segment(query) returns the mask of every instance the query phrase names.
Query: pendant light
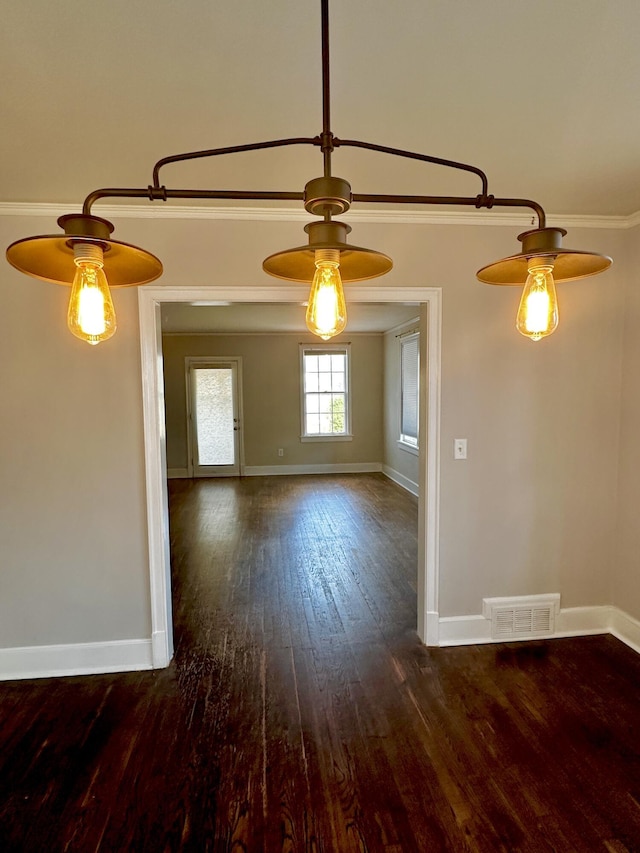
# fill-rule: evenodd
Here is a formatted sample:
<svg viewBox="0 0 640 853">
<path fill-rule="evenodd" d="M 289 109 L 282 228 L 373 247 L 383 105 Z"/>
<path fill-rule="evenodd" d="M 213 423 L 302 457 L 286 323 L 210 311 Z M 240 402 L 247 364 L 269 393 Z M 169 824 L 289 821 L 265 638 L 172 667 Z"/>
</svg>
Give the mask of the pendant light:
<svg viewBox="0 0 640 853">
<path fill-rule="evenodd" d="M 346 238 L 351 229 L 345 222 L 330 220 L 330 209 L 325 211 L 326 221 L 309 223 L 305 228 L 309 238 L 309 244 L 284 251 L 268 257 L 263 263 L 263 269 L 271 275 L 288 280 L 307 282 L 311 279 L 312 283 L 306 315 L 306 325 L 310 331 L 326 341 L 345 330 L 347 317 L 343 286 L 343 281 L 349 282 L 372 278 L 388 272 L 392 267 L 392 260 L 382 253 L 347 244 Z M 328 200 L 325 205 L 330 208 L 332 204 Z"/>
<path fill-rule="evenodd" d="M 158 278 L 162 272 L 162 265 L 156 257 L 143 249 L 110 239 L 114 227 L 109 221 L 95 216 L 82 214 L 69 214 L 59 218 L 58 223 L 65 231 L 64 235 L 48 235 L 22 239 L 7 248 L 7 259 L 14 267 L 31 276 L 54 283 L 72 286 L 68 312 L 68 328 L 75 336 L 94 345 L 112 336 L 116 329 L 116 319 L 110 289 L 145 284 Z"/>
<path fill-rule="evenodd" d="M 601 254 L 561 248 L 562 238 L 568 233 L 562 228 L 543 227 L 522 233 L 518 238 L 522 243 L 522 252 L 486 266 L 477 272 L 477 278 L 484 283 L 496 285 L 524 285 L 516 319 L 516 328 L 523 335 L 535 342 L 554 332 L 558 324 L 558 309 L 555 282 L 576 280 L 600 273 L 611 265 L 611 259 Z"/>
<path fill-rule="evenodd" d="M 496 197 L 489 193 L 487 175 L 474 165 L 353 139 L 339 139 L 330 130 L 329 24 L 327 0 L 320 0 L 321 10 L 323 128 L 318 136 L 281 139 L 170 155 L 155 163 L 151 185 L 140 188 L 109 188 L 94 190 L 84 201 L 82 213 L 62 216 L 58 221 L 65 234 L 32 237 L 15 242 L 6 250 L 9 263 L 29 276 L 73 286 L 67 322 L 72 333 L 93 345 L 112 336 L 117 325 L 109 288 L 143 285 L 160 277 L 163 265 L 154 255 L 138 247 L 112 239 L 113 224 L 92 214 L 92 205 L 103 198 L 147 199 L 152 202 L 176 199 L 205 200 L 301 201 L 310 215 L 320 218 L 305 226 L 309 243 L 270 255 L 263 263 L 264 272 L 280 278 L 312 283 L 306 319 L 309 330 L 326 340 L 342 332 L 347 322 L 343 283 L 369 279 L 385 274 L 392 268 L 392 260 L 384 254 L 347 243 L 350 226 L 334 217 L 345 214 L 353 203 L 467 206 L 480 210 L 507 207 L 532 209 L 538 220 L 538 227 L 519 236 L 523 251 L 482 268 L 476 275 L 481 282 L 496 285 L 519 285 L 524 287 L 516 323 L 518 331 L 535 341 L 552 333 L 559 322 L 555 282 L 575 280 L 605 271 L 612 259 L 596 253 L 565 249 L 561 245 L 564 229 L 547 227 L 544 209 L 531 199 Z M 323 175 L 307 182 L 304 192 L 235 190 L 171 189 L 160 183 L 160 170 L 173 163 L 295 145 L 310 145 L 320 148 L 323 156 Z M 331 156 L 337 147 L 359 148 L 463 171 L 476 176 L 481 185 L 476 196 L 452 196 L 352 193 L 349 182 L 332 174 Z"/>
</svg>

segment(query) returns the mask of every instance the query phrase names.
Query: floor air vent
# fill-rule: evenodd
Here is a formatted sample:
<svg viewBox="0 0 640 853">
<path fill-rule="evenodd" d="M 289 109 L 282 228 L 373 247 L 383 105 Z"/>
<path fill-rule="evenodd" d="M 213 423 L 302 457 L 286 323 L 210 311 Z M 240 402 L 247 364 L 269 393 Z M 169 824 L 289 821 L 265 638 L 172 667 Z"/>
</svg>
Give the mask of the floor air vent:
<svg viewBox="0 0 640 853">
<path fill-rule="evenodd" d="M 510 598 L 489 598 L 483 600 L 483 614 L 486 618 L 491 620 L 492 628 L 491 635 L 493 639 L 521 639 L 552 635 L 554 633 L 555 617 L 560 605 L 560 594 L 555 594 Z"/>
</svg>

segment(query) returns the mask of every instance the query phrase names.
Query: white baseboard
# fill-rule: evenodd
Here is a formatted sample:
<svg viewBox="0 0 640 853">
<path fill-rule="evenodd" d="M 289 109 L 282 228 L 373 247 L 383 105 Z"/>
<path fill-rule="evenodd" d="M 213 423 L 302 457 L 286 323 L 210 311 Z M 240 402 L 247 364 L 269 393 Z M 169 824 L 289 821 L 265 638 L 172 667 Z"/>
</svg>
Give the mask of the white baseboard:
<svg viewBox="0 0 640 853">
<path fill-rule="evenodd" d="M 169 468 L 167 471 L 167 479 L 177 479 L 190 478 L 190 476 L 188 468 Z"/>
<path fill-rule="evenodd" d="M 585 636 L 610 633 L 636 651 L 640 653 L 640 622 L 618 608 L 611 606 L 593 606 L 561 609 L 556 617 L 554 633 L 544 639 Z M 491 621 L 480 615 L 439 618 L 438 645 L 449 646 L 505 642 L 491 637 Z M 538 636 L 522 636 L 515 639 L 510 638 L 507 642 L 516 642 L 541 638 Z"/>
<path fill-rule="evenodd" d="M 155 662 L 151 639 L 139 639 L 76 644 L 10 648 L 0 649 L 0 681 L 97 674 L 149 670 L 167 663 L 163 658 L 161 663 L 157 648 Z M 594 635 L 609 633 L 640 654 L 640 621 L 614 606 L 593 606 L 561 609 L 556 619 L 556 629 L 553 635 L 544 639 Z M 442 617 L 436 622 L 437 613 L 432 613 L 431 626 L 437 625 L 437 636 L 430 630 L 427 639 L 429 645 L 451 646 L 505 642 L 491 637 L 491 621 L 480 615 Z M 517 642 L 541 638 L 524 636 L 507 642 Z"/>
<path fill-rule="evenodd" d="M 382 467 L 382 473 L 387 477 L 400 486 L 418 498 L 419 495 L 419 485 L 397 471 L 384 464 Z"/>
<path fill-rule="evenodd" d="M 617 608 L 613 607 L 612 612 L 609 632 L 614 636 L 639 653 L 640 653 L 640 621 L 634 618 Z"/>
<path fill-rule="evenodd" d="M 382 471 L 382 463 L 337 463 L 293 465 L 255 466 L 245 466 L 244 475 L 249 476 L 294 475 L 301 474 L 335 474 L 358 473 L 373 473 Z"/>
<path fill-rule="evenodd" d="M 262 476 L 308 474 L 334 474 L 357 473 L 378 473 L 384 470 L 381 463 L 374 462 L 372 463 L 336 463 L 292 465 L 254 466 L 245 466 L 243 476 Z M 183 479 L 192 477 L 187 468 L 168 468 L 167 473 L 167 479 Z M 396 476 L 387 475 L 396 482 L 411 491 L 412 487 L 417 489 L 417 485 L 404 478 L 408 486 L 395 477 L 403 477 L 395 471 Z M 417 495 L 417 490 L 412 492 Z"/>
<path fill-rule="evenodd" d="M 439 644 L 439 630 L 440 630 L 438 613 L 435 611 L 427 611 L 425 623 L 418 625 L 418 633 L 423 643 L 429 647 L 437 647 Z"/>
<path fill-rule="evenodd" d="M 453 617 L 439 617 L 439 629 L 438 646 L 448 646 L 478 644 L 497 642 L 491 639 L 491 621 L 480 615 L 469 615 Z"/>
<path fill-rule="evenodd" d="M 122 672 L 152 669 L 153 665 L 151 640 L 141 639 L 89 643 L 12 648 L 0 649 L 0 681 Z"/>
<path fill-rule="evenodd" d="M 561 609 L 556 617 L 554 637 L 566 637 L 585 636 L 606 633 L 610 633 L 611 620 L 613 608 L 609 605 L 598 606 L 567 608 Z"/>
</svg>

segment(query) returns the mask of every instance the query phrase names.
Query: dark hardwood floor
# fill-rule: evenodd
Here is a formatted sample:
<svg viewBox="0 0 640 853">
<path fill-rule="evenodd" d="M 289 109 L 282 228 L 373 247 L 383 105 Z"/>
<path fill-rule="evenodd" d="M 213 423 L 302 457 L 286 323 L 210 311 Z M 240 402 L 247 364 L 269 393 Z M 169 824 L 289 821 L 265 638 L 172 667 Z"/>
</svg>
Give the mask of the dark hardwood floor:
<svg viewBox="0 0 640 853">
<path fill-rule="evenodd" d="M 270 853 L 412 853 L 530 851 L 633 853 L 640 850 L 640 657 L 610 636 L 541 642 L 427 650 L 417 640 L 415 587 L 417 511 L 416 500 L 378 474 L 337 477 L 285 477 L 170 482 L 176 656 L 165 671 L 0 683 L 0 853 L 7 851 L 212 851 Z"/>
</svg>

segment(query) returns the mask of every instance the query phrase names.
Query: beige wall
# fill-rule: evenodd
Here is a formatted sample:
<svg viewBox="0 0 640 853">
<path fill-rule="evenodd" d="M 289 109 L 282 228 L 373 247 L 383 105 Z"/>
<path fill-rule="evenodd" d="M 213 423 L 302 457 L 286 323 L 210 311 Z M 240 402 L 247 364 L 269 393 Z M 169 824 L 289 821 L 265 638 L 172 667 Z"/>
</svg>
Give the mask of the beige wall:
<svg viewBox="0 0 640 853">
<path fill-rule="evenodd" d="M 624 308 L 625 326 L 621 418 L 618 509 L 618 554 L 615 562 L 613 603 L 634 617 L 640 620 L 640 396 L 640 336 L 638 332 L 640 321 L 640 228 L 636 227 L 629 235 L 627 260 L 626 299 Z"/>
<path fill-rule="evenodd" d="M 242 360 L 244 426 L 243 435 L 246 466 L 268 466 L 355 463 L 380 463 L 382 458 L 382 335 L 343 335 L 351 344 L 351 403 L 353 440 L 301 443 L 300 372 L 299 343 L 318 343 L 309 335 L 278 334 L 248 335 L 169 335 L 163 337 L 168 468 L 185 468 L 187 464 L 185 356 L 240 356 Z M 278 457 L 278 448 L 284 448 L 284 457 Z"/>
<path fill-rule="evenodd" d="M 484 263 L 515 252 L 517 227 L 354 224 L 353 243 L 375 247 L 395 258 L 394 270 L 379 283 L 441 287 L 443 292 L 442 366 L 440 611 L 443 616 L 479 613 L 483 596 L 558 591 L 564 606 L 606 604 L 612 601 L 617 544 L 618 444 L 622 433 L 621 495 L 625 504 L 620 530 L 622 545 L 615 587 L 618 604 L 638 610 L 635 581 L 637 534 L 631 530 L 638 493 L 633 443 L 639 414 L 635 384 L 640 358 L 630 311 L 637 312 L 637 257 L 625 259 L 624 248 L 638 240 L 630 231 L 571 229 L 565 244 L 613 254 L 617 263 L 607 275 L 559 287 L 561 319 L 557 334 L 536 344 L 518 336 L 513 327 L 519 295 L 516 289 L 487 287 L 475 282 L 474 273 Z M 67 290 L 26 278 L 4 264 L 0 270 L 2 487 L 4 496 L 0 520 L 0 647 L 150 636 L 136 292 L 115 292 L 119 329 L 114 339 L 94 349 L 72 338 L 65 329 Z M 164 285 L 246 285 L 269 281 L 259 267 L 266 254 L 301 241 L 301 223 L 160 219 L 117 220 L 115 238 L 142 244 L 165 261 Z M 0 237 L 4 245 L 20 237 L 57 230 L 52 220 L 27 216 L 0 218 Z M 468 437 L 470 458 L 464 463 L 452 461 L 453 438 Z M 624 384 L 622 372 L 625 285 L 629 320 Z"/>
<path fill-rule="evenodd" d="M 149 637 L 150 633 L 150 597 L 148 580 L 139 346 L 136 291 L 117 292 L 118 332 L 110 342 L 94 348 L 66 333 L 66 313 L 69 290 L 22 276 L 4 263 L 0 268 L 0 413 L 2 502 L 0 512 L 0 648 Z M 52 231 L 50 221 L 16 220 L 0 219 L 0 238 L 4 244 L 25 234 Z"/>
<path fill-rule="evenodd" d="M 534 343 L 515 333 L 514 321 L 520 295 L 517 288 L 473 286 L 470 273 L 457 283 L 443 271 L 443 314 L 441 518 L 441 615 L 478 614 L 482 596 L 517 595 L 560 591 L 563 607 L 603 604 L 611 600 L 609 564 L 615 553 L 615 525 L 624 277 L 624 263 L 603 276 L 558 286 L 561 325 L 555 335 Z M 453 258 L 453 274 L 463 275 L 461 265 L 476 270 L 481 257 L 499 257 L 489 232 L 484 234 L 462 232 L 464 252 Z M 625 233 L 572 230 L 565 243 L 572 248 L 590 247 L 619 258 Z M 453 461 L 453 438 L 468 438 L 468 461 Z M 438 255 L 453 246 L 441 240 Z"/>
<path fill-rule="evenodd" d="M 398 446 L 401 411 L 400 381 L 401 370 L 399 332 L 420 327 L 419 317 L 415 321 L 384 334 L 384 464 L 417 486 L 419 479 L 419 461 L 416 455 Z"/>
</svg>

